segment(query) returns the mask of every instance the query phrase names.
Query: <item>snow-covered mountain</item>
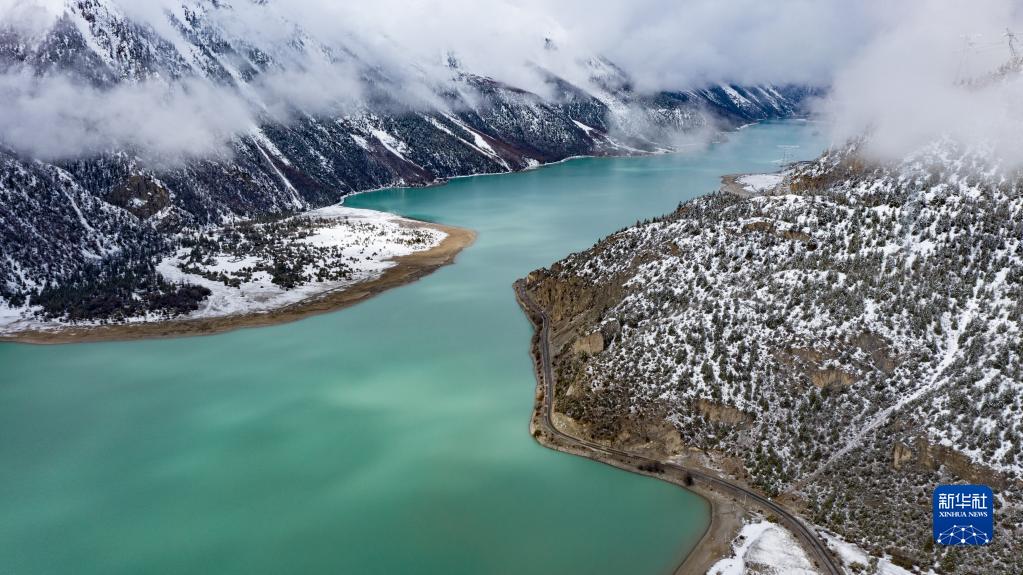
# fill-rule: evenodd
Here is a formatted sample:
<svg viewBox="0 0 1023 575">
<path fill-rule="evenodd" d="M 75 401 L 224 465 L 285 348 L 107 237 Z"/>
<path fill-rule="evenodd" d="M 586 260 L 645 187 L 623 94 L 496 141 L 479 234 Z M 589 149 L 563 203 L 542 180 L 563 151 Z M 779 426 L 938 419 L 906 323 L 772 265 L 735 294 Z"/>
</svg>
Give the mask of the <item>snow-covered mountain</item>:
<svg viewBox="0 0 1023 575">
<path fill-rule="evenodd" d="M 573 156 L 645 153 L 672 149 L 681 135 L 795 114 L 808 91 L 793 87 L 713 85 L 684 92 L 635 93 L 626 71 L 597 56 L 580 63 L 590 78 L 573 83 L 537 65 L 542 90 L 529 91 L 464 69 L 453 54 L 439 66 L 410 61 L 387 67 L 341 38 L 318 38 L 284 18 L 276 35 L 249 34 L 234 13 L 243 7 L 248 17 L 271 4 L 259 0 L 243 0 L 234 6 L 218 0 L 189 0 L 165 9 L 156 20 L 137 18 L 128 5 L 110 0 L 69 0 L 27 17 L 0 23 L 0 91 L 18 112 L 0 119 L 0 297 L 19 305 L 29 296 L 42 305 L 60 289 L 62 302 L 75 293 L 104 293 L 118 286 L 162 285 L 152 266 L 156 256 L 171 249 L 177 231 L 248 217 L 285 214 L 335 203 L 348 193 L 381 187 L 429 185 L 453 176 L 520 170 Z M 18 114 L 39 115 L 34 123 L 19 123 Z"/>
<path fill-rule="evenodd" d="M 1020 496 L 1023 480 L 1023 173 L 994 163 L 991 154 L 942 140 L 897 162 L 872 161 L 859 141 L 776 176 L 740 177 L 720 193 L 688 202 L 668 216 L 616 233 L 590 249 L 530 275 L 528 287 L 552 318 L 557 383 L 556 408 L 592 437 L 628 449 L 650 449 L 664 457 L 685 455 L 691 447 L 712 452 L 719 470 L 801 510 L 806 518 L 900 565 L 948 573 L 1017 573 L 1020 542 Z M 999 532 L 993 544 L 964 553 L 937 548 L 931 543 L 931 491 L 937 483 L 985 483 L 996 489 Z"/>
</svg>

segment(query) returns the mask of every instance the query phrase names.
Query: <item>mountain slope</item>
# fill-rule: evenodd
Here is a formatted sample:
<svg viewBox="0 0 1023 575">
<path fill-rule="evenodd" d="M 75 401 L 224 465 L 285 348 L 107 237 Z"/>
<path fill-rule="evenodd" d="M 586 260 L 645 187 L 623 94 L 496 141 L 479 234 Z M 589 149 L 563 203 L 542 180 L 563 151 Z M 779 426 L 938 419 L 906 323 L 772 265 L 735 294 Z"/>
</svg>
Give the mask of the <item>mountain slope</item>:
<svg viewBox="0 0 1023 575">
<path fill-rule="evenodd" d="M 936 566 L 946 573 L 1013 573 L 1021 544 L 1019 495 L 1023 486 L 1023 332 L 1023 175 L 990 164 L 989 156 L 944 141 L 894 164 L 866 160 L 856 143 L 775 177 L 739 178 L 747 186 L 691 201 L 666 217 L 616 233 L 590 249 L 530 275 L 529 290 L 551 315 L 561 349 L 555 361 L 558 383 L 557 408 L 594 438 L 625 448 L 656 449 L 665 457 L 686 454 L 685 446 L 711 452 L 720 470 L 784 500 L 814 522 L 902 565 Z M 994 544 L 962 554 L 930 546 L 930 492 L 936 484 L 954 482 L 987 483 L 996 489 L 999 530 Z"/>
<path fill-rule="evenodd" d="M 4 86 L 28 112 L 51 97 L 80 102 L 82 110 L 103 109 L 98 119 L 67 109 L 51 135 L 26 134 L 17 123 L 1 132 L 5 216 L 0 222 L 5 261 L 0 270 L 0 293 L 16 304 L 43 288 L 95 280 L 97 263 L 120 258 L 147 267 L 155 252 L 170 250 L 177 232 L 241 218 L 278 216 L 331 204 L 353 192 L 383 187 L 430 185 L 454 176 L 513 171 L 578 155 L 632 154 L 670 150 L 680 135 L 797 114 L 806 89 L 718 85 L 682 93 L 635 94 L 626 73 L 602 58 L 590 59 L 591 81 L 580 87 L 537 67 L 546 87 L 542 96 L 462 69 L 454 57 L 446 65 L 443 78 L 423 77 L 410 85 L 408 78 L 422 71 L 418 62 L 391 70 L 368 61 L 336 39 L 320 40 L 285 20 L 280 38 L 246 37 L 230 26 L 233 8 L 213 0 L 189 2 L 166 12 L 160 26 L 132 19 L 117 3 L 106 0 L 74 0 L 42 30 L 0 26 L 0 70 Z M 25 187 L 16 178 L 25 173 L 58 174 L 89 209 L 69 220 L 67 204 L 41 200 L 54 189 L 48 184 Z M 186 138 L 190 130 L 209 130 L 220 140 L 192 148 Z M 160 125 L 118 109 L 142 106 L 155 117 L 176 112 Z M 103 251 L 78 246 L 90 230 L 102 230 Z M 49 236 L 30 250 L 20 246 L 25 228 Z M 283 97 L 309 78 L 320 79 L 300 97 Z M 346 85 L 352 75 L 359 77 L 358 85 Z M 90 144 L 76 150 L 78 139 Z"/>
</svg>

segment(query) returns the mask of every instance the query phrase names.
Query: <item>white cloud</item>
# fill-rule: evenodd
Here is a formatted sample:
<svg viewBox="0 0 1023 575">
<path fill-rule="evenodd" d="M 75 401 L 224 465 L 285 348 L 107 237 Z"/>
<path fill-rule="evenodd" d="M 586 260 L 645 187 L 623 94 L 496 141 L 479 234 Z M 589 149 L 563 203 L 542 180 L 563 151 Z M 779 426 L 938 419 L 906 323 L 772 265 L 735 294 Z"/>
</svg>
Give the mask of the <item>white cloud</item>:
<svg viewBox="0 0 1023 575">
<path fill-rule="evenodd" d="M 879 153 L 898 154 L 942 132 L 974 142 L 993 138 L 1008 148 L 1023 121 L 1014 104 L 1021 90 L 1014 81 L 981 92 L 954 86 L 956 76 L 992 68 L 1007 56 L 1000 33 L 1016 17 L 1012 0 L 982 0 L 968 4 L 946 0 L 911 0 L 895 3 L 884 0 L 784 0 L 780 2 L 696 0 L 375 0 L 371 2 L 336 2 L 324 0 L 235 0 L 228 9 L 217 9 L 211 0 L 105 0 L 119 13 L 149 24 L 164 38 L 179 34 L 167 21 L 167 10 L 180 15 L 184 4 L 208 14 L 227 39 L 238 39 L 271 53 L 285 68 L 264 75 L 241 90 L 189 81 L 170 88 L 158 80 L 129 83 L 109 91 L 84 87 L 58 77 L 39 78 L 19 72 L 0 77 L 0 141 L 47 158 L 127 146 L 160 155 L 208 153 L 220 149 L 230 135 L 247 130 L 267 116 L 285 120 L 296 108 L 312 113 L 340 113 L 357 106 L 367 93 L 366 74 L 387 78 L 386 91 L 406 105 L 435 106 L 435 88 L 451 78 L 445 59 L 454 54 L 466 70 L 541 93 L 545 88 L 536 64 L 584 86 L 590 73 L 581 63 L 593 56 L 606 56 L 630 73 L 640 90 L 685 89 L 715 82 L 834 84 L 833 95 L 820 109 L 835 120 L 836 137 L 851 136 L 873 128 Z M 0 0 L 0 24 L 40 34 L 62 10 L 63 0 Z M 976 52 L 963 61 L 961 34 L 986 34 Z M 296 37 L 305 41 L 305 50 L 295 48 Z M 544 47 L 549 38 L 557 50 Z"/>
<path fill-rule="evenodd" d="M 20 150 L 45 159 L 73 156 L 85 150 L 94 151 L 131 149 L 153 158 L 186 155 L 200 156 L 221 151 L 231 136 L 253 126 L 245 102 L 229 92 L 198 81 L 188 81 L 169 87 L 162 83 L 150 82 L 121 86 L 106 90 L 81 85 L 62 77 L 37 77 L 28 73 L 0 75 L 0 101 L 5 102 L 0 118 L 0 135 Z"/>
<path fill-rule="evenodd" d="M 62 9 L 63 0 L 0 0 L 0 30 L 8 26 L 17 28 L 27 33 L 28 37 L 34 37 L 44 33 L 52 24 Z"/>
<path fill-rule="evenodd" d="M 894 22 L 837 74 L 831 95 L 820 110 L 834 120 L 835 139 L 843 139 L 871 131 L 869 151 L 883 158 L 899 158 L 941 138 L 948 138 L 970 147 L 989 150 L 1011 163 L 1023 162 L 1023 106 L 1023 78 L 1018 74 L 1011 74 L 997 81 L 978 84 L 968 81 L 985 78 L 1009 60 L 1010 55 L 1005 30 L 1019 25 L 1019 11 L 1012 0 L 980 0 L 968 3 L 929 0 L 916 3 L 916 8 Z"/>
</svg>

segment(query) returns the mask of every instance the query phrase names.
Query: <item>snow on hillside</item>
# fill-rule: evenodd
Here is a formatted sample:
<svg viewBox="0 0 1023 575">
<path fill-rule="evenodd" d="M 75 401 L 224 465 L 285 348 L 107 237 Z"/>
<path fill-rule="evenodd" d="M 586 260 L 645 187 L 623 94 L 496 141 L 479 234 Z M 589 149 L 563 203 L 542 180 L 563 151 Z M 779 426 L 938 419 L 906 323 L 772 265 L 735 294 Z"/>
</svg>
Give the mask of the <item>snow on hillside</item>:
<svg viewBox="0 0 1023 575">
<path fill-rule="evenodd" d="M 518 171 L 575 156 L 654 153 L 672 150 L 682 134 L 796 114 L 807 89 L 716 85 L 705 90 L 643 94 L 633 92 L 628 74 L 604 59 L 575 84 L 533 65 L 546 87 L 540 95 L 473 72 L 452 59 L 447 66 L 415 61 L 394 61 L 383 67 L 345 35 L 321 37 L 289 20 L 286 3 L 230 3 L 202 0 L 166 4 L 170 9 L 150 11 L 116 0 L 47 1 L 47 13 L 0 22 L 0 85 L 7 113 L 0 117 L 0 296 L 16 308 L 31 296 L 52 318 L 69 311 L 82 318 L 103 319 L 127 305 L 133 314 L 157 301 L 169 313 L 186 309 L 202 292 L 174 293 L 155 276 L 154 264 L 181 247 L 173 239 L 184 230 L 208 229 L 240 219 L 279 217 L 336 203 L 349 193 L 386 187 L 433 185 L 458 176 Z M 249 34 L 245 22 L 257 18 L 280 22 L 279 34 Z"/>
<path fill-rule="evenodd" d="M 868 573 L 872 575 L 911 575 L 910 571 L 891 563 L 890 558 L 874 558 L 855 545 L 849 543 L 833 535 L 825 534 L 825 538 L 829 546 L 843 562 L 852 573 Z M 933 574 L 933 569 L 927 571 Z"/>
<path fill-rule="evenodd" d="M 783 176 L 779 174 L 750 174 L 737 177 L 737 182 L 749 191 L 753 193 L 763 193 L 771 191 L 777 187 L 783 181 Z"/>
<path fill-rule="evenodd" d="M 789 532 L 777 524 L 762 520 L 743 526 L 733 544 L 733 556 L 719 561 L 708 570 L 707 575 L 819 575 L 817 571 L 800 546 Z"/>
<path fill-rule="evenodd" d="M 889 553 L 898 565 L 929 565 L 948 556 L 919 544 L 929 538 L 930 490 L 939 482 L 987 483 L 1003 494 L 1002 515 L 1010 524 L 1022 515 L 1018 497 L 1023 468 L 1023 176 L 991 164 L 986 155 L 944 141 L 890 165 L 867 161 L 853 144 L 769 179 L 769 195 L 719 193 L 684 204 L 674 214 L 612 235 L 594 247 L 531 276 L 535 299 L 567 322 L 565 338 L 600 336 L 603 345 L 568 341 L 555 362 L 559 386 L 555 407 L 584 425 L 596 440 L 623 443 L 674 432 L 685 446 L 718 452 L 740 470 L 739 477 L 769 494 L 793 497 L 805 505 L 808 519 L 862 544 L 871 554 Z M 947 572 L 967 573 L 981 564 L 992 573 L 1005 572 L 1020 542 L 1014 531 Z"/>
<path fill-rule="evenodd" d="M 447 236 L 444 232 L 388 213 L 337 206 L 331 206 L 268 224 L 242 223 L 196 235 L 185 240 L 186 245 L 160 261 L 155 269 L 167 283 L 205 287 L 210 293 L 192 311 L 177 315 L 175 319 L 194 319 L 266 312 L 373 279 L 395 264 L 394 259 L 436 247 Z M 30 305 L 15 307 L 0 303 L 0 334 L 61 329 L 66 323 L 39 317 L 40 309 Z M 125 324 L 168 319 L 161 314 L 145 313 L 118 319 Z M 97 321 L 78 321 L 76 325 L 98 325 Z"/>
<path fill-rule="evenodd" d="M 446 237 L 445 233 L 386 213 L 331 205 L 296 217 L 308 221 L 308 227 L 302 227 L 302 237 L 287 238 L 298 246 L 314 248 L 308 251 L 314 255 L 297 271 L 301 278 L 287 288 L 275 282 L 272 267 L 275 263 L 273 250 L 240 250 L 238 245 L 229 245 L 205 255 L 205 261 L 198 263 L 191 261 L 191 248 L 182 248 L 159 263 L 157 269 L 168 281 L 192 284 L 209 288 L 212 293 L 197 310 L 181 318 L 188 319 L 258 312 L 275 309 L 378 277 L 385 270 L 395 265 L 394 258 L 434 248 Z M 327 264 L 343 264 L 343 272 L 326 277 L 316 277 Z M 237 284 L 228 285 L 214 278 L 239 278 Z"/>
</svg>

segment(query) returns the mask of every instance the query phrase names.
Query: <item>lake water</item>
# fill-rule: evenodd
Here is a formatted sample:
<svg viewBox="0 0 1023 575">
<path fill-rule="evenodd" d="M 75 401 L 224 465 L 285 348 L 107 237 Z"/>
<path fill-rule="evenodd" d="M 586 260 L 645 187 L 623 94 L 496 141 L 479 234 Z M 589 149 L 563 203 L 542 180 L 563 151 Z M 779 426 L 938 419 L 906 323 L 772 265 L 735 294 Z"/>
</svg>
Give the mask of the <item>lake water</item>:
<svg viewBox="0 0 1023 575">
<path fill-rule="evenodd" d="M 456 262 L 421 281 L 380 295 L 356 307 L 290 324 L 198 338 L 44 347 L 0 344 L 0 575 L 154 573 L 282 574 L 287 573 L 586 574 L 669 573 L 702 534 L 709 517 L 704 501 L 679 488 L 537 446 L 527 432 L 535 383 L 527 350 L 532 329 L 514 301 L 511 282 L 624 226 L 672 210 L 679 202 L 716 189 L 722 173 L 775 170 L 779 158 L 813 158 L 826 142 L 813 124 L 767 123 L 730 135 L 727 142 L 687 154 L 639 158 L 580 159 L 526 173 L 460 179 L 438 188 L 373 192 L 348 199 L 347 204 L 476 229 L 480 238 Z"/>
</svg>

